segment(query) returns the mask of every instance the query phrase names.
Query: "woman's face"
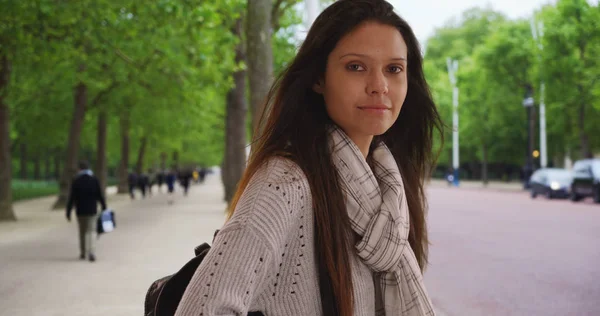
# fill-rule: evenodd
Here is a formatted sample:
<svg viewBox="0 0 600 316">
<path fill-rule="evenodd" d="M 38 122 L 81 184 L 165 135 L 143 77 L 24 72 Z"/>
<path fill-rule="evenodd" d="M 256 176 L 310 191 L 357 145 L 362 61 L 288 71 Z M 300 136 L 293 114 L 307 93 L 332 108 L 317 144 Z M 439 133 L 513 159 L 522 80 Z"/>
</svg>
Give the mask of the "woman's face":
<svg viewBox="0 0 600 316">
<path fill-rule="evenodd" d="M 391 127 L 398 117 L 407 93 L 407 47 L 400 32 L 394 27 L 374 22 L 368 22 L 360 25 L 341 39 L 328 57 L 324 79 L 314 86 L 314 90 L 324 96 L 327 112 L 331 119 L 359 146 L 364 145 L 368 147 L 374 135 L 380 135 L 384 133 Z"/>
</svg>

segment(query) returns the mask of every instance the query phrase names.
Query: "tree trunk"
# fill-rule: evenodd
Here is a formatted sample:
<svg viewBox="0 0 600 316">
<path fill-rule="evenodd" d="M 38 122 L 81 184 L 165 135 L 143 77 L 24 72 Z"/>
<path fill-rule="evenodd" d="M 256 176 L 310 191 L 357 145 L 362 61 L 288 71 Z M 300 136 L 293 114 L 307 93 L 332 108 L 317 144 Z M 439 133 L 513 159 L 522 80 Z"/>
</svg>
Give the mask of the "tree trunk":
<svg viewBox="0 0 600 316">
<path fill-rule="evenodd" d="M 41 178 L 41 159 L 40 155 L 36 153 L 34 156 L 33 160 L 34 164 L 34 179 L 36 180 L 40 180 Z"/>
<path fill-rule="evenodd" d="M 20 149 L 20 158 L 19 156 L 20 164 L 20 178 L 24 180 L 28 178 L 27 165 L 27 147 L 23 140 L 22 139 L 19 147 Z"/>
<path fill-rule="evenodd" d="M 233 77 L 235 85 L 227 94 L 226 128 L 225 132 L 226 136 L 225 143 L 225 154 L 222 172 L 222 176 L 225 194 L 224 198 L 227 203 L 231 201 L 245 168 L 246 164 L 245 145 L 246 147 L 246 126 L 245 122 L 247 114 L 247 106 L 245 93 L 246 89 L 245 85 L 246 71 L 240 68 L 240 70 L 234 73 Z M 244 62 L 245 58 L 244 45 L 242 41 L 236 46 L 236 64 L 240 64 Z M 240 18 L 236 23 L 234 34 L 241 39 L 243 33 L 242 26 L 242 21 Z"/>
<path fill-rule="evenodd" d="M 54 155 L 54 179 L 57 180 L 60 178 L 61 170 L 62 151 L 59 149 L 58 148 L 56 152 Z"/>
<path fill-rule="evenodd" d="M 49 151 L 46 151 L 46 153 L 44 157 L 44 167 L 45 171 L 44 174 L 45 180 L 50 180 L 52 177 L 52 156 Z"/>
<path fill-rule="evenodd" d="M 12 205 L 12 191 L 11 184 L 12 180 L 11 161 L 10 128 L 10 114 L 8 104 L 5 104 L 4 99 L 6 95 L 6 90 L 10 79 L 11 69 L 11 65 L 7 57 L 3 55 L 0 59 L 0 221 L 15 221 L 16 219 Z"/>
<path fill-rule="evenodd" d="M 579 108 L 578 123 L 579 134 L 581 150 L 581 158 L 592 158 L 592 154 L 589 143 L 589 138 L 586 132 L 585 127 L 585 108 L 586 108 L 585 104 L 581 104 Z"/>
<path fill-rule="evenodd" d="M 487 186 L 489 182 L 488 173 L 488 154 L 487 147 L 485 143 L 482 143 L 482 154 L 483 158 L 482 165 L 482 179 L 484 186 Z"/>
<path fill-rule="evenodd" d="M 77 170 L 77 163 L 80 145 L 80 139 L 86 112 L 87 98 L 87 87 L 85 83 L 79 82 L 75 88 L 75 93 L 74 112 L 68 136 L 68 142 L 65 163 L 60 182 L 60 192 L 58 198 L 53 207 L 55 209 L 61 209 L 65 207 L 69 195 L 70 183 Z M 77 72 L 81 72 L 85 71 L 85 65 L 81 64 Z"/>
<path fill-rule="evenodd" d="M 174 151 L 172 155 L 173 164 L 172 165 L 173 169 L 178 170 L 179 168 L 179 155 L 178 151 Z"/>
<path fill-rule="evenodd" d="M 136 166 L 136 170 L 137 174 L 139 174 L 143 173 L 144 169 L 144 165 L 143 165 L 145 153 L 147 145 L 147 138 L 145 135 L 141 140 L 141 144 L 138 153 L 137 161 Z"/>
<path fill-rule="evenodd" d="M 160 165 L 161 171 L 162 171 L 166 170 L 167 166 L 167 153 L 165 152 L 161 152 L 160 157 Z"/>
<path fill-rule="evenodd" d="M 99 113 L 97 125 L 97 138 L 96 163 L 95 172 L 101 185 L 102 191 L 104 193 L 107 185 L 107 178 L 108 174 L 107 165 L 107 155 L 106 151 L 107 135 L 107 112 L 105 108 L 101 108 Z"/>
<path fill-rule="evenodd" d="M 127 110 L 121 114 L 120 121 L 121 143 L 121 157 L 119 169 L 119 177 L 118 194 L 129 194 L 128 181 L 128 176 L 129 154 L 129 133 L 130 123 L 129 110 Z"/>
<path fill-rule="evenodd" d="M 252 115 L 253 138 L 255 133 L 259 132 L 258 126 L 262 112 L 264 103 L 269 92 L 273 74 L 273 62 L 271 38 L 271 18 L 272 5 L 271 0 L 254 0 L 248 1 L 247 8 L 247 47 L 250 93 L 250 104 Z"/>
</svg>

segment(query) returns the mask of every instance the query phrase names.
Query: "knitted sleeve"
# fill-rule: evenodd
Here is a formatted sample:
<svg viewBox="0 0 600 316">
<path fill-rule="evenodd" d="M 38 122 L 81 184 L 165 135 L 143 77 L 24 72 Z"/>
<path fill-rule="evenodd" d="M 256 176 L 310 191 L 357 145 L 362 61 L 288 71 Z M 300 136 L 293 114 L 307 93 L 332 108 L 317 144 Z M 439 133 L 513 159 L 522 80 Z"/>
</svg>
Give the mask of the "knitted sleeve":
<svg viewBox="0 0 600 316">
<path fill-rule="evenodd" d="M 209 253 L 197 270 L 185 292 L 175 316 L 246 315 L 255 296 L 261 293 L 262 287 L 277 269 L 278 259 L 288 237 L 299 218 L 299 210 L 303 208 L 310 192 L 309 186 L 305 176 L 297 165 L 290 161 L 282 158 L 274 158 L 267 163 L 253 176 L 238 203 L 233 216 L 224 226 L 218 234 Z"/>
</svg>

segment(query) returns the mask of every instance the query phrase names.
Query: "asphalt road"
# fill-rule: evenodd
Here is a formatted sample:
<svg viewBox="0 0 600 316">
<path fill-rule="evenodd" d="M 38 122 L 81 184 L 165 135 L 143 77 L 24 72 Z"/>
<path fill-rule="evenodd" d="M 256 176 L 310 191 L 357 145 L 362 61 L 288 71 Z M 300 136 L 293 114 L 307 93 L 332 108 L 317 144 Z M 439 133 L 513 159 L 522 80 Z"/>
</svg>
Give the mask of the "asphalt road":
<svg viewBox="0 0 600 316">
<path fill-rule="evenodd" d="M 443 314 L 452 316 L 475 315 L 528 315 L 560 316 L 571 315 L 600 315 L 600 206 L 588 200 L 575 204 L 567 200 L 547 200 L 541 197 L 533 201 L 526 192 L 504 192 L 489 190 L 469 190 L 441 187 L 429 188 L 430 260 L 430 265 L 425 275 L 428 290 L 436 306 Z"/>
</svg>

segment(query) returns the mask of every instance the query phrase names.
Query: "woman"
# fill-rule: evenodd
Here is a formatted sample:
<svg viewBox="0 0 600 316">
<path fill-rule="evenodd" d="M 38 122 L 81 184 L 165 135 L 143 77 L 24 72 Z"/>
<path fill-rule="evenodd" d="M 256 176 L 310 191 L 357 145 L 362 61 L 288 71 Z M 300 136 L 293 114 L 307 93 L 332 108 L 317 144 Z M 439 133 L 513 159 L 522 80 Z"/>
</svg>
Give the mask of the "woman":
<svg viewBox="0 0 600 316">
<path fill-rule="evenodd" d="M 249 311 L 260 311 L 267 315 L 433 315 L 432 306 L 424 287 L 421 274 L 427 263 L 427 232 L 425 220 L 426 203 L 423 184 L 431 163 L 433 129 L 442 125 L 423 75 L 421 52 L 410 26 L 393 12 L 393 6 L 382 0 L 340 0 L 328 7 L 315 21 L 293 62 L 274 84 L 267 100 L 266 119 L 254 144 L 247 169 L 232 202 L 230 218 L 214 240 L 213 248 L 195 274 L 178 308 L 177 315 L 245 315 Z M 323 311 L 331 303 L 335 312 Z"/>
</svg>

